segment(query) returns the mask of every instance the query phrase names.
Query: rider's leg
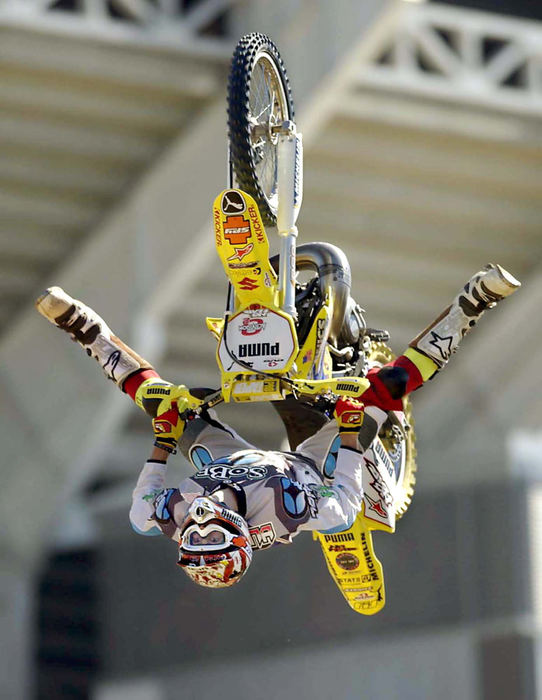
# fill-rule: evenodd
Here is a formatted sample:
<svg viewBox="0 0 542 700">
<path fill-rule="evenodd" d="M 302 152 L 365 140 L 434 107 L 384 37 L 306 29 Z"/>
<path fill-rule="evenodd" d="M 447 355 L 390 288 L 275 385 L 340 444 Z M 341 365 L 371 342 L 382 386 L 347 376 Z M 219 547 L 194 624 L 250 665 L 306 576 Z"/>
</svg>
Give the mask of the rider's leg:
<svg viewBox="0 0 542 700">
<path fill-rule="evenodd" d="M 412 341 L 405 353 L 392 362 L 379 369 L 370 370 L 368 377 L 372 385 L 360 398 L 367 405 L 374 405 L 385 410 L 401 410 L 401 398 L 416 389 L 433 376 L 446 365 L 451 355 L 456 352 L 462 339 L 477 323 L 486 310 L 492 308 L 500 301 L 515 292 L 521 283 L 499 265 L 489 264 L 472 277 L 444 311 Z"/>
<path fill-rule="evenodd" d="M 92 357 L 98 361 L 106 376 L 133 399 L 137 405 L 154 418 L 156 409 L 163 397 L 159 394 L 162 386 L 164 390 L 173 385 L 161 379 L 150 363 L 141 357 L 114 334 L 103 319 L 92 309 L 69 295 L 59 287 L 50 287 L 36 301 L 37 310 L 53 324 L 65 331 Z"/>
</svg>

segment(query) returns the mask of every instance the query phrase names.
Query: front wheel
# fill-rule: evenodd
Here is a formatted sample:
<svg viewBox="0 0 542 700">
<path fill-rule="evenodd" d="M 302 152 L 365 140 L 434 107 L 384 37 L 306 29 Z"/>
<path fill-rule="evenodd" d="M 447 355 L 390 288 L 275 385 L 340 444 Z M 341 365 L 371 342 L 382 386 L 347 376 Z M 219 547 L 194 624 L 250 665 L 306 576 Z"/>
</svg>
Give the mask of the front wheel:
<svg viewBox="0 0 542 700">
<path fill-rule="evenodd" d="M 285 68 L 277 48 L 268 36 L 258 33 L 250 33 L 241 38 L 233 54 L 228 83 L 228 133 L 232 163 L 239 188 L 249 193 L 257 202 L 264 224 L 275 226 L 278 203 L 277 182 L 277 153 L 278 135 L 273 128 L 294 117 L 294 108 L 288 79 Z"/>
</svg>

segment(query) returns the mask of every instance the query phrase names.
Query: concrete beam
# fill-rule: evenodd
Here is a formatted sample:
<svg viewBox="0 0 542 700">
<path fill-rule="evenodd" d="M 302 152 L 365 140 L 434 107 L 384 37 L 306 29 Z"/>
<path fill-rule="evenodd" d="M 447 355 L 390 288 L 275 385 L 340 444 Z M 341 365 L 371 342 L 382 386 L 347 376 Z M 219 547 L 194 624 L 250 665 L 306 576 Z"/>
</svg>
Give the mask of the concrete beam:
<svg viewBox="0 0 542 700">
<path fill-rule="evenodd" d="M 183 119 L 184 106 L 200 101 L 190 97 L 165 95 L 161 100 L 157 93 L 154 99 L 142 100 L 139 92 L 132 89 L 115 91 L 103 85 L 81 85 L 76 81 L 66 80 L 57 75 L 46 76 L 39 68 L 35 71 L 4 67 L 0 75 L 0 102 L 7 110 L 25 113 L 38 113 L 49 119 L 61 118 L 89 125 L 122 125 L 127 128 L 169 133 L 176 128 Z"/>
<path fill-rule="evenodd" d="M 162 143 L 158 135 L 127 132 L 120 128 L 104 128 L 62 123 L 62 120 L 43 121 L 36 115 L 21 116 L 4 113 L 0 118 L 0 143 L 6 142 L 19 145 L 26 149 L 30 147 L 55 153 L 69 154 L 73 157 L 95 158 L 104 161 L 126 163 L 148 163 L 157 152 Z"/>
<path fill-rule="evenodd" d="M 312 167 L 310 176 L 305 179 L 306 200 L 313 199 L 322 203 L 333 201 L 334 205 L 369 212 L 389 210 L 391 201 L 396 212 L 408 217 L 433 216 L 438 220 L 454 223 L 458 226 L 479 224 L 481 226 L 506 225 L 533 232 L 539 227 L 540 212 L 536 202 L 520 205 L 513 200 L 507 202 L 498 197 L 479 197 L 476 192 L 458 192 L 445 187 L 406 181 L 390 174 L 386 176 L 359 172 L 333 171 L 322 164 L 321 168 Z"/>
<path fill-rule="evenodd" d="M 31 27 L 19 28 L 15 25 L 11 26 L 0 18 L 0 65 L 21 68 L 44 74 L 56 73 L 58 80 L 77 80 L 79 87 L 91 82 L 95 85 L 117 85 L 124 89 L 135 89 L 150 96 L 155 92 L 203 98 L 209 98 L 217 89 L 229 46 L 223 42 L 220 56 L 212 58 L 208 61 L 198 57 L 191 46 L 183 50 L 183 44 L 178 35 L 176 45 L 149 48 L 136 47 L 125 44 L 112 45 L 96 37 L 84 39 L 75 37 L 73 32 L 67 31 L 62 35 L 62 52 L 58 51 L 58 40 L 53 34 L 35 31 Z"/>
<path fill-rule="evenodd" d="M 480 196 L 495 196 L 534 202 L 540 199 L 540 180 L 542 176 L 542 154 L 532 144 L 516 145 L 514 141 L 507 143 L 452 137 L 410 128 L 392 128 L 362 120 L 349 128 L 339 120 L 333 120 L 312 144 L 305 160 L 307 176 L 310 177 L 313 163 L 324 164 L 328 167 L 350 171 L 353 167 L 358 171 L 378 175 L 404 177 L 407 181 L 444 186 L 454 191 L 472 192 L 474 188 Z"/>
</svg>

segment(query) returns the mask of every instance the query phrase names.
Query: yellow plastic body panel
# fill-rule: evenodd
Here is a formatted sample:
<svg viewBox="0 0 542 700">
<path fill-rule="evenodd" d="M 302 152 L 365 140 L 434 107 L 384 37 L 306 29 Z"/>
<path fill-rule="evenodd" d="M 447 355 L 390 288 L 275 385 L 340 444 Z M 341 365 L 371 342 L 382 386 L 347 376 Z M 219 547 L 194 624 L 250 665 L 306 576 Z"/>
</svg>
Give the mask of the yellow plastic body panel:
<svg viewBox="0 0 542 700">
<path fill-rule="evenodd" d="M 216 248 L 226 274 L 233 286 L 241 307 L 254 301 L 273 306 L 277 306 L 277 277 L 269 261 L 269 245 L 262 220 L 255 200 L 249 195 L 239 190 L 229 189 L 220 193 L 215 200 L 213 206 L 213 218 Z"/>
<path fill-rule="evenodd" d="M 385 593 L 383 568 L 374 551 L 371 529 L 389 529 L 367 520 L 364 515 L 365 504 L 351 528 L 340 533 L 332 534 L 314 533 L 314 539 L 319 540 L 329 572 L 351 608 L 360 614 L 372 615 L 380 611 L 385 606 Z"/>
</svg>

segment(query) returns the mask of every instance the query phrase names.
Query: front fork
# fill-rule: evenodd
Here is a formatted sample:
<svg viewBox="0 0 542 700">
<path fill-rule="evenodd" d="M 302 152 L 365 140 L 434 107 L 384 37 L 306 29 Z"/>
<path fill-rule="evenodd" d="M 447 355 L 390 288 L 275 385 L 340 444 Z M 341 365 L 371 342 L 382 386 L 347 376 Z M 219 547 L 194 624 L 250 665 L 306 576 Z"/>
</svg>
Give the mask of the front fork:
<svg viewBox="0 0 542 700">
<path fill-rule="evenodd" d="M 295 122 L 286 121 L 279 125 L 272 127 L 272 131 L 277 137 L 277 222 L 278 234 L 281 238 L 281 245 L 279 261 L 279 307 L 297 321 L 297 314 L 295 303 L 296 254 L 296 242 L 298 231 L 296 224 L 301 205 L 303 193 L 303 155 L 302 134 L 297 132 Z M 228 188 L 234 188 L 234 172 L 230 147 L 228 143 L 227 174 Z M 229 284 L 226 308 L 231 314 L 235 311 L 235 297 L 231 284 Z"/>
<path fill-rule="evenodd" d="M 297 313 L 295 305 L 296 253 L 296 242 L 298 231 L 296 224 L 301 205 L 303 192 L 303 157 L 302 134 L 297 132 L 295 123 L 291 121 L 286 121 L 273 129 L 278 134 L 277 153 L 277 184 L 278 194 L 277 222 L 278 234 L 281 238 L 281 245 L 279 267 L 279 302 L 282 309 L 297 321 Z"/>
</svg>

